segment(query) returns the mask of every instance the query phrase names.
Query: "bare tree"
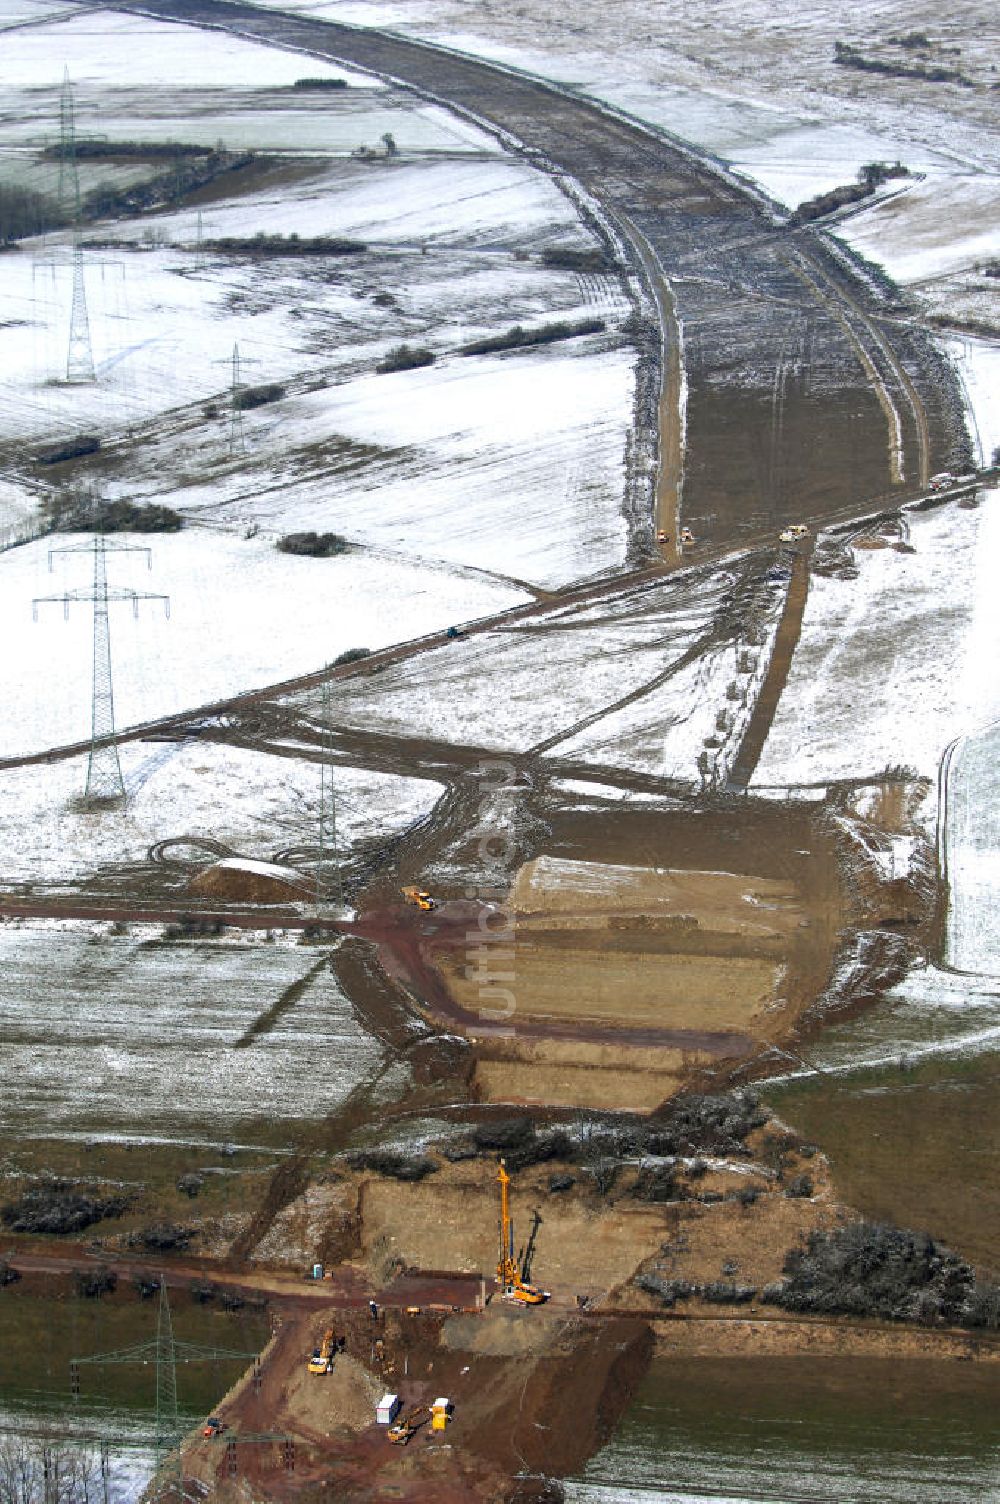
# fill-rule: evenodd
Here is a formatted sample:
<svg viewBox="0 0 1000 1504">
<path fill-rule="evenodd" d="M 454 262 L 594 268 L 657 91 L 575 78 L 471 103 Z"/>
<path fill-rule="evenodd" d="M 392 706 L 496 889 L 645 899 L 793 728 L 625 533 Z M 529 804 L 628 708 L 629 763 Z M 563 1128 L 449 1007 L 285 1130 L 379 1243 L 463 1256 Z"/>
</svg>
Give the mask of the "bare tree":
<svg viewBox="0 0 1000 1504">
<path fill-rule="evenodd" d="M 54 1432 L 50 1437 L 6 1437 L 0 1440 L 0 1504 L 97 1504 L 102 1495 L 100 1470 L 92 1451 L 84 1446 L 65 1441 Z"/>
</svg>

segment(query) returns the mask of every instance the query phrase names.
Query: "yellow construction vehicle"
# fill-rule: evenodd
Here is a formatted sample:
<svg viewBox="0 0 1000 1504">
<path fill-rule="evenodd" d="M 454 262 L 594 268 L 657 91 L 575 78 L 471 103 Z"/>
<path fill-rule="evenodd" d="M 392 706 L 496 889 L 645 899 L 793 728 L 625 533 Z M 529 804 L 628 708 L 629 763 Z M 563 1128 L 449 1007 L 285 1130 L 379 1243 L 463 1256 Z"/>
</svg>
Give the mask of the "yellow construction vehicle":
<svg viewBox="0 0 1000 1504">
<path fill-rule="evenodd" d="M 502 1298 L 528 1305 L 543 1304 L 549 1297 L 549 1293 L 525 1282 L 513 1253 L 513 1226 L 509 1211 L 509 1193 L 510 1177 L 506 1170 L 505 1161 L 502 1157 L 499 1161 L 497 1180 L 500 1187 L 499 1254 L 497 1269 L 497 1282 L 500 1286 Z"/>
<path fill-rule="evenodd" d="M 308 1372 L 312 1374 L 327 1374 L 332 1371 L 334 1364 L 334 1353 L 335 1339 L 333 1329 L 327 1329 L 323 1337 L 321 1345 L 313 1350 L 307 1365 Z"/>
<path fill-rule="evenodd" d="M 406 1446 L 415 1433 L 426 1421 L 428 1412 L 425 1406 L 417 1406 L 398 1418 L 388 1429 L 387 1434 L 389 1441 L 397 1445 Z"/>
<path fill-rule="evenodd" d="M 433 911 L 436 907 L 436 900 L 427 892 L 412 886 L 402 888 L 402 893 L 405 899 L 424 911 Z"/>
</svg>

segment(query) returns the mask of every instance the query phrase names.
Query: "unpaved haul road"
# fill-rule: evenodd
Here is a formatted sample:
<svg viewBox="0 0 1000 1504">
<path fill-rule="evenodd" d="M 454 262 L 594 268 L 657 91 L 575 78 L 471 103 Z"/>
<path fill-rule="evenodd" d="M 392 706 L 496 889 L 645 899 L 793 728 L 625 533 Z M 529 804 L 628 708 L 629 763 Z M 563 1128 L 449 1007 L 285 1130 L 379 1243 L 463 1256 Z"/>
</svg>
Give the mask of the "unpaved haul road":
<svg viewBox="0 0 1000 1504">
<path fill-rule="evenodd" d="M 776 530 L 804 514 L 822 515 L 926 475 L 960 433 L 961 400 L 953 377 L 922 330 L 897 323 L 895 295 L 856 272 L 846 252 L 813 228 L 784 226 L 768 204 L 722 166 L 676 140 L 543 80 L 420 41 L 225 0 L 149 0 L 116 8 L 230 32 L 366 70 L 476 121 L 571 192 L 611 251 L 623 248 L 649 296 L 650 323 L 660 326 L 661 402 L 649 401 L 639 415 L 648 432 L 636 435 L 640 452 L 659 455 L 657 514 L 665 526 L 681 481 L 680 338 L 687 397 L 683 452 L 683 515 L 687 525 L 733 547 L 763 525 Z M 653 496 L 635 494 L 629 519 L 634 563 L 653 549 Z"/>
</svg>

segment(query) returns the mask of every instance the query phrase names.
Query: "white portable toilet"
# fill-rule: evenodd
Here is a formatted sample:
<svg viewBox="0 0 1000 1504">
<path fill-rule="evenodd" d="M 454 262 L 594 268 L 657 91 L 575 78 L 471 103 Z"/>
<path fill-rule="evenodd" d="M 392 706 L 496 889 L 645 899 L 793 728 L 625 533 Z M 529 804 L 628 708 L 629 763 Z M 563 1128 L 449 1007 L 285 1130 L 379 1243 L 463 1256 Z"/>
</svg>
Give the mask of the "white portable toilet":
<svg viewBox="0 0 1000 1504">
<path fill-rule="evenodd" d="M 401 1407 L 401 1402 L 397 1394 L 385 1393 L 379 1402 L 377 1408 L 377 1423 L 381 1425 L 391 1425 Z"/>
</svg>

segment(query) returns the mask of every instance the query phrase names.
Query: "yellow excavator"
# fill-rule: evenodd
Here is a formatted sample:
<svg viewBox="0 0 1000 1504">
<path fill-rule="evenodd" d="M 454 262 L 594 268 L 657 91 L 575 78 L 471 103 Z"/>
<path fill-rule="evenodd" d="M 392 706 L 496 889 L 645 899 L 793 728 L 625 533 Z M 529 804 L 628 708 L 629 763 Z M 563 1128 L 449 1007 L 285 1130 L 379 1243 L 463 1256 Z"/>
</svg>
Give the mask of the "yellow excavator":
<svg viewBox="0 0 1000 1504">
<path fill-rule="evenodd" d="M 511 1178 L 506 1170 L 504 1158 L 499 1159 L 497 1179 L 500 1189 L 499 1254 L 497 1269 L 497 1282 L 500 1287 L 502 1298 L 526 1305 L 540 1305 L 550 1298 L 550 1293 L 524 1281 L 513 1251 L 513 1227 L 509 1209 L 509 1187 Z"/>
<path fill-rule="evenodd" d="M 333 1329 L 326 1329 L 320 1347 L 314 1349 L 308 1361 L 307 1369 L 310 1374 L 329 1374 L 333 1369 L 334 1361 L 335 1338 Z"/>
<path fill-rule="evenodd" d="M 406 1446 L 419 1429 L 426 1421 L 430 1414 L 426 1406 L 417 1406 L 398 1418 L 388 1429 L 387 1436 L 389 1441 L 397 1445 Z"/>
</svg>

